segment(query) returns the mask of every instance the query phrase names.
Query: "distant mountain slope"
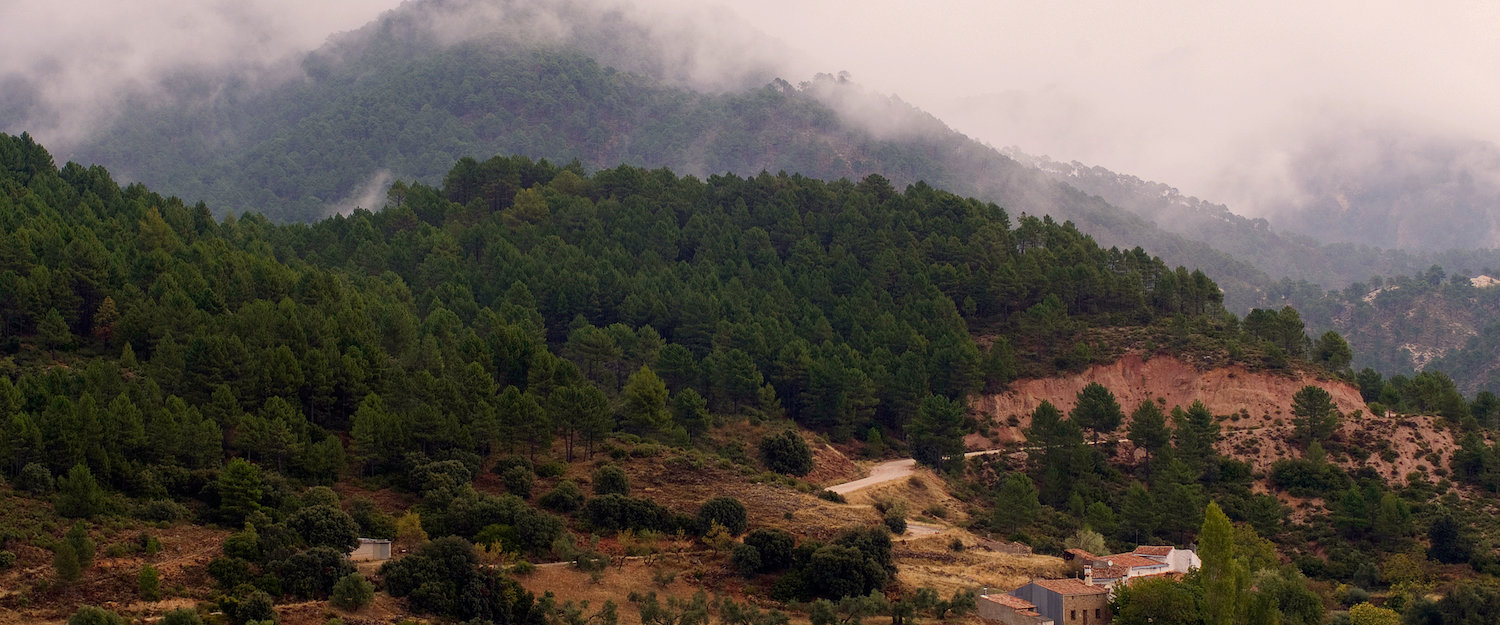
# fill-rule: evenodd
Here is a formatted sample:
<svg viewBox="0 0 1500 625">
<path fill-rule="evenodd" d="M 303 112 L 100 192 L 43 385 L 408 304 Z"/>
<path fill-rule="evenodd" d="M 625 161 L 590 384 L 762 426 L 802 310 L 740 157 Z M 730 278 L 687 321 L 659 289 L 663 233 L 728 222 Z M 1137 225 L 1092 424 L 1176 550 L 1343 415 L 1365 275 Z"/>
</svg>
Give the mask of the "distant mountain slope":
<svg viewBox="0 0 1500 625">
<path fill-rule="evenodd" d="M 1007 149 L 1005 154 L 1039 169 L 1053 179 L 1099 197 L 1114 206 L 1121 207 L 1173 233 L 1201 241 L 1214 248 L 1249 263 L 1269 275 L 1310 282 L 1335 290 L 1376 275 L 1418 274 L 1435 264 L 1476 273 L 1484 266 L 1500 266 L 1500 249 L 1454 249 L 1440 252 L 1384 249 L 1365 243 L 1325 243 L 1310 236 L 1289 232 L 1280 226 L 1301 224 L 1305 219 L 1284 215 L 1273 223 L 1263 218 L 1246 218 L 1231 211 L 1229 207 L 1186 195 L 1172 186 L 1075 162 L 1064 163 Z M 1339 228 L 1331 224 L 1308 231 L 1336 241 Z M 1266 305 L 1278 304 L 1285 295 L 1274 288 L 1268 288 Z M 1393 214 L 1390 219 L 1407 219 Z"/>
<path fill-rule="evenodd" d="M 384 189 L 394 178 L 438 183 L 454 159 L 516 153 L 597 167 L 623 162 L 698 175 L 786 170 L 816 177 L 857 179 L 878 172 L 900 185 L 921 181 L 1002 204 L 1011 211 L 1070 220 L 1105 246 L 1142 247 L 1173 264 L 1201 268 L 1225 286 L 1229 307 L 1240 311 L 1259 300 L 1259 287 L 1271 281 L 1264 273 L 1209 246 L 1160 229 L 1145 220 L 1043 175 L 959 134 L 899 100 L 871 95 L 831 75 L 797 86 L 776 79 L 748 89 L 732 86 L 759 77 L 753 69 L 733 72 L 720 91 L 687 88 L 661 54 L 647 55 L 649 35 L 622 18 L 629 44 L 611 44 L 610 28 L 592 20 L 571 26 L 566 40 L 537 43 L 500 27 L 456 42 L 427 28 L 423 12 L 442 12 L 461 2 L 413 3 L 311 55 L 303 64 L 308 78 L 265 89 L 213 80 L 186 83 L 175 105 L 137 110 L 67 157 L 104 164 L 121 175 L 224 211 L 260 210 L 279 220 L 311 220 L 341 209 L 384 204 Z M 607 55 L 609 67 L 589 55 Z"/>
</svg>

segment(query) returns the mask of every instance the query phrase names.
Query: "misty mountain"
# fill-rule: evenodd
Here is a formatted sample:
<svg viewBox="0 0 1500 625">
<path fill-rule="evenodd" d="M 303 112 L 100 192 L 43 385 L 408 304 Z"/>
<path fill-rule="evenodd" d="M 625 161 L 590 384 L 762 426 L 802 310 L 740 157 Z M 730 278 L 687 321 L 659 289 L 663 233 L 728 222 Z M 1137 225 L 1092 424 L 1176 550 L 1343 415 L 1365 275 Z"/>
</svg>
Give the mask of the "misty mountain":
<svg viewBox="0 0 1500 625">
<path fill-rule="evenodd" d="M 1383 248 L 1368 244 L 1341 242 L 1330 243 L 1282 228 L 1282 219 L 1248 218 L 1235 213 L 1228 207 L 1185 194 L 1170 185 L 1075 162 L 1064 163 L 1007 148 L 1006 154 L 1047 174 L 1051 178 L 1093 195 L 1150 221 L 1171 232 L 1209 244 L 1219 250 L 1249 263 L 1269 275 L 1313 283 L 1329 289 L 1341 289 L 1355 282 L 1367 281 L 1372 277 L 1422 273 L 1434 265 L 1449 267 L 1472 276 L 1486 267 L 1500 266 L 1500 249 L 1451 249 L 1431 251 Z M 1267 285 L 1266 304 L 1282 303 L 1291 291 L 1284 285 Z"/>
<path fill-rule="evenodd" d="M 1486 141 L 1446 137 L 1391 125 L 1334 125 L 1292 150 L 1287 170 L 1292 188 L 1289 200 L 1265 207 L 1284 227 L 1325 240 L 1427 251 L 1500 247 L 1500 147 Z"/>
<path fill-rule="evenodd" d="M 881 174 L 899 186 L 922 181 L 998 203 L 1011 211 L 1070 220 L 1105 246 L 1141 247 L 1171 263 L 1204 269 L 1226 288 L 1228 306 L 1241 311 L 1256 301 L 1268 275 L 1210 246 L 1164 230 L 953 131 L 938 120 L 895 98 L 873 95 L 843 78 L 825 74 L 798 85 L 772 78 L 749 89 L 742 85 L 764 78 L 752 53 L 739 63 L 676 64 L 695 44 L 660 42 L 658 32 L 626 16 L 534 10 L 512 4 L 430 1 L 406 5 L 360 30 L 338 38 L 302 61 L 303 77 L 274 86 L 206 76 L 180 80 L 168 106 L 139 106 L 66 156 L 74 160 L 103 164 L 123 176 L 224 211 L 261 211 L 278 220 L 312 220 L 338 210 L 383 204 L 385 187 L 395 179 L 437 183 L 458 158 L 518 154 L 599 168 L 623 163 L 697 175 L 786 171 L 830 179 Z"/>
</svg>

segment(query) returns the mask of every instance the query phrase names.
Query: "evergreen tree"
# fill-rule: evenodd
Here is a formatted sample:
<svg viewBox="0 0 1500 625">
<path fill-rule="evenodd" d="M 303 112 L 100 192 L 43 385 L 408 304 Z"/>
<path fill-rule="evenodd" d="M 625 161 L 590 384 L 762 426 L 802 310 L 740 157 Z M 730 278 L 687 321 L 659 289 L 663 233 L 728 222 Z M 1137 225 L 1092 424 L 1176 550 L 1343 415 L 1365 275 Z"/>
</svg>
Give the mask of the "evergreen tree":
<svg viewBox="0 0 1500 625">
<path fill-rule="evenodd" d="M 1166 416 L 1154 401 L 1147 399 L 1141 402 L 1131 414 L 1131 421 L 1128 431 L 1128 439 L 1139 448 L 1148 451 L 1148 461 L 1168 445 L 1171 439 L 1171 432 L 1167 425 Z"/>
<path fill-rule="evenodd" d="M 1069 414 L 1070 419 L 1078 425 L 1091 431 L 1093 443 L 1097 445 L 1099 434 L 1112 432 L 1118 428 L 1124 416 L 1121 408 L 1112 392 L 1107 388 L 1096 382 L 1091 382 L 1078 392 L 1074 409 Z"/>
<path fill-rule="evenodd" d="M 1321 443 L 1327 440 L 1339 427 L 1340 415 L 1328 391 L 1313 385 L 1308 385 L 1301 388 L 1293 397 L 1292 411 L 1295 437 L 1305 446 L 1315 442 Z"/>
<path fill-rule="evenodd" d="M 623 396 L 622 416 L 624 425 L 637 432 L 644 434 L 652 434 L 663 431 L 670 423 L 670 416 L 667 411 L 668 393 L 664 382 L 647 366 L 643 365 L 629 377 L 622 392 Z"/>
<path fill-rule="evenodd" d="M 1011 472 L 1003 479 L 996 494 L 994 513 L 992 522 L 997 529 L 1003 532 L 1015 532 L 1031 524 L 1040 510 L 1037 490 L 1031 479 L 1023 473 Z"/>
<path fill-rule="evenodd" d="M 218 485 L 220 500 L 220 512 L 233 524 L 238 525 L 250 514 L 260 509 L 260 501 L 262 494 L 262 481 L 260 469 L 247 461 L 237 458 L 231 460 L 219 474 Z"/>
<path fill-rule="evenodd" d="M 963 403 L 938 395 L 930 395 L 924 400 L 918 413 L 906 426 L 907 439 L 913 456 L 917 462 L 942 469 L 949 461 L 962 459 L 964 450 L 963 440 L 965 407 Z"/>
<path fill-rule="evenodd" d="M 91 518 L 104 510 L 104 494 L 88 467 L 83 464 L 77 464 L 70 469 L 67 475 L 57 479 L 58 490 L 54 504 L 57 513 L 65 517 L 76 518 Z"/>
</svg>

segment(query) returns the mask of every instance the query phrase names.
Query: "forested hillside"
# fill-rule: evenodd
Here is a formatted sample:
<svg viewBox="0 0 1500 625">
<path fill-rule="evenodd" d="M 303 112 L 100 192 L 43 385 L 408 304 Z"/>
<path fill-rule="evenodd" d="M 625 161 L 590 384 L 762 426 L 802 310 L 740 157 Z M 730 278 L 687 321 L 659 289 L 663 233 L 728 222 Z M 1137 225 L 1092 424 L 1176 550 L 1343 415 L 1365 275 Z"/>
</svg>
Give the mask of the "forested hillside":
<svg viewBox="0 0 1500 625">
<path fill-rule="evenodd" d="M 1188 353 L 1274 371 L 1312 359 L 1341 370 L 1349 354 L 1336 334 L 1310 342 L 1295 311 L 1255 311 L 1242 322 L 1223 309 L 1219 289 L 1202 272 L 1174 269 L 1138 250 L 1103 249 L 1071 226 L 1025 215 L 914 183 L 901 191 L 879 176 L 829 182 L 793 175 L 687 177 L 627 166 L 593 172 L 520 157 L 460 160 L 439 185 L 396 183 L 384 210 L 281 226 L 255 214 L 224 218 L 134 185 L 119 187 L 102 167 L 55 166 L 45 149 L 23 136 L 0 138 L 0 233 L 0 331 L 0 469 L 22 503 L 49 494 L 60 516 L 217 524 L 235 531 L 206 570 L 221 608 L 247 622 L 282 601 L 343 595 L 363 582 L 341 555 L 356 534 L 442 536 L 380 570 L 384 590 L 419 612 L 500 622 L 549 622 L 558 605 L 520 592 L 511 577 L 480 566 L 469 540 L 530 558 L 598 558 L 581 533 L 689 531 L 710 543 L 745 530 L 738 501 L 705 502 L 696 519 L 606 485 L 622 479 L 599 467 L 591 500 L 567 480 L 533 501 L 535 475 L 564 475 L 602 449 L 620 460 L 668 445 L 690 466 L 715 453 L 722 468 L 751 462 L 743 445 L 705 446 L 718 423 L 795 423 L 875 454 L 894 445 L 928 464 L 951 467 L 973 425 L 966 415 L 969 396 L 1019 376 L 1080 368 L 1121 349 Z M 1066 417 L 1049 404 L 1032 414 L 1026 437 L 1046 450 L 1027 463 L 974 463 L 952 486 L 986 517 L 981 525 L 1053 550 L 1066 532 L 1107 531 L 1111 541 L 1190 540 L 1202 516 L 1165 517 L 1153 511 L 1220 501 L 1251 547 L 1257 532 L 1274 539 L 1311 575 L 1369 585 L 1359 559 L 1415 547 L 1413 514 L 1444 491 L 1415 477 L 1399 492 L 1374 475 L 1348 475 L 1317 453 L 1274 469 L 1272 485 L 1345 501 L 1328 509 L 1354 519 L 1332 536 L 1319 514 L 1289 530 L 1276 522 L 1286 511 L 1273 496 L 1254 494 L 1249 466 L 1217 453 L 1218 419 L 1200 404 L 1166 413 L 1150 401 L 1132 410 L 1131 441 L 1140 436 L 1152 462 L 1114 462 L 1082 436 L 1120 427 L 1107 388 Z M 832 599 L 882 588 L 895 568 L 883 530 L 850 530 L 797 552 L 764 587 L 777 599 Z M 86 523 L 62 540 L 32 515 L 8 518 L 7 543 L 30 571 L 42 571 L 48 549 L 60 584 L 25 587 L 3 601 L 61 601 L 89 545 Z M 400 525 L 383 509 L 306 486 L 349 482 L 414 494 Z M 763 466 L 796 475 L 811 469 L 799 436 L 766 436 L 759 445 Z M 1453 459 L 1454 477 L 1491 488 L 1493 452 L 1476 432 Z M 1309 595 L 1301 574 L 1258 560 L 1279 583 L 1254 591 L 1281 603 Z M 1428 505 L 1415 516 L 1423 523 L 1458 523 L 1454 540 L 1470 540 L 1472 515 L 1456 521 Z M 486 466 L 498 475 L 508 495 L 480 492 L 470 485 Z M 1361 454 L 1354 443 L 1329 437 L 1326 424 L 1308 432 L 1338 454 Z M 438 561 L 459 563 L 442 586 L 418 592 Z M 860 575 L 825 577 L 804 573 L 841 558 Z M 1443 561 L 1491 566 L 1484 553 L 1465 549 Z M 1338 420 L 1299 393 L 1309 415 Z M 1297 547 L 1316 536 L 1329 555 Z"/>
<path fill-rule="evenodd" d="M 703 176 L 731 172 L 741 176 L 783 171 L 824 179 L 859 179 L 877 172 L 899 186 L 917 182 L 999 203 L 1012 212 L 1069 220 L 1107 246 L 1140 247 L 1173 263 L 1203 269 L 1224 285 L 1235 311 L 1255 306 L 1266 274 L 1207 245 L 1162 230 L 1134 215 L 1044 177 L 909 106 L 828 75 L 797 85 L 778 79 L 717 91 L 696 91 L 645 58 L 664 41 L 642 41 L 629 15 L 607 24 L 579 14 L 572 39 L 544 45 L 505 30 L 505 24 L 473 23 L 471 37 L 459 39 L 424 27 L 426 13 L 445 3 L 414 3 L 308 57 L 302 65 L 307 77 L 272 88 L 225 79 L 184 80 L 180 92 L 168 94 L 171 106 L 140 106 L 68 156 L 74 161 L 103 164 L 119 174 L 192 201 L 203 199 L 217 214 L 255 210 L 279 221 L 311 221 L 358 204 L 373 210 L 384 203 L 380 194 L 393 178 L 436 184 L 456 159 L 517 153 L 564 163 L 577 159 L 589 170 L 624 163 Z M 609 45 L 616 37 L 635 44 Z"/>
</svg>

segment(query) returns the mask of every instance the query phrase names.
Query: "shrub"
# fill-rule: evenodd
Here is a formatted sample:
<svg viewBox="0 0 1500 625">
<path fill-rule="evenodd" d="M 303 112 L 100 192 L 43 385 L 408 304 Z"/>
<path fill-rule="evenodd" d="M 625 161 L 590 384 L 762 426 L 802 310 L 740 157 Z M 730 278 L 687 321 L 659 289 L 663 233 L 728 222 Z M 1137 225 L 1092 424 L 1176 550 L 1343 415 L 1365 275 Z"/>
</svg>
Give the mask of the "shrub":
<svg viewBox="0 0 1500 625">
<path fill-rule="evenodd" d="M 317 598 L 327 596 L 342 577 L 355 573 L 355 569 L 344 553 L 328 547 L 317 547 L 292 555 L 281 562 L 277 569 L 284 591 L 302 598 Z"/>
<path fill-rule="evenodd" d="M 706 533 L 713 523 L 717 523 L 723 526 L 733 537 L 744 533 L 747 527 L 747 514 L 744 506 L 736 498 L 725 496 L 711 498 L 699 507 L 696 521 L 700 533 Z"/>
<path fill-rule="evenodd" d="M 76 581 L 80 577 L 82 569 L 77 555 L 73 547 L 66 542 L 61 542 L 54 548 L 53 563 L 54 569 L 59 581 L 66 583 Z"/>
<path fill-rule="evenodd" d="M 833 491 L 824 489 L 818 492 L 816 496 L 820 499 L 831 502 L 840 504 L 847 503 L 847 499 L 843 495 Z"/>
<path fill-rule="evenodd" d="M 194 610 L 187 608 L 182 608 L 166 612 L 156 625 L 202 625 L 202 620 Z"/>
<path fill-rule="evenodd" d="M 513 466 L 505 471 L 500 477 L 508 492 L 524 499 L 529 499 L 535 482 L 535 476 L 533 472 L 523 467 Z"/>
<path fill-rule="evenodd" d="M 629 479 L 623 470 L 614 465 L 605 464 L 599 467 L 592 473 L 592 488 L 595 495 L 629 495 Z"/>
<path fill-rule="evenodd" d="M 731 562 L 742 576 L 750 578 L 762 571 L 763 565 L 759 552 L 754 546 L 744 543 L 735 546 L 731 552 Z"/>
<path fill-rule="evenodd" d="M 351 551 L 358 546 L 359 527 L 352 517 L 337 507 L 322 505 L 303 507 L 286 520 L 286 526 L 301 536 L 312 547 L 326 547 L 346 553 Z"/>
<path fill-rule="evenodd" d="M 545 508 L 564 514 L 573 512 L 581 508 L 584 504 L 585 498 L 583 493 L 576 483 L 570 480 L 565 480 L 558 483 L 554 489 L 539 499 L 538 503 Z"/>
<path fill-rule="evenodd" d="M 274 603 L 270 595 L 262 590 L 255 590 L 239 601 L 234 611 L 234 617 L 238 622 L 246 623 L 257 621 L 267 621 L 276 622 L 277 616 L 274 607 Z"/>
<path fill-rule="evenodd" d="M 533 463 L 527 457 L 523 456 L 512 455 L 499 458 L 490 471 L 496 475 L 503 475 L 508 471 L 517 467 L 523 468 L 528 472 L 534 472 Z"/>
<path fill-rule="evenodd" d="M 758 445 L 761 461 L 769 470 L 788 475 L 799 476 L 807 475 L 814 468 L 811 450 L 803 439 L 794 430 L 785 430 L 779 434 L 763 438 Z"/>
<path fill-rule="evenodd" d="M 537 466 L 534 473 L 541 478 L 548 478 L 559 477 L 566 474 L 567 464 L 559 461 L 552 461 Z"/>
<path fill-rule="evenodd" d="M 368 605 L 373 601 L 374 591 L 374 586 L 358 573 L 351 573 L 341 578 L 333 587 L 330 597 L 330 603 L 336 607 L 349 611 L 357 610 Z"/>
<path fill-rule="evenodd" d="M 173 501 L 162 499 L 144 501 L 135 508 L 134 516 L 139 519 L 153 522 L 174 523 L 188 517 L 189 513 L 186 507 Z"/>
<path fill-rule="evenodd" d="M 0 570 L 8 569 L 16 564 L 17 557 L 13 552 L 6 550 L 0 550 Z"/>
<path fill-rule="evenodd" d="M 667 510 L 655 502 L 648 499 L 637 499 L 615 494 L 607 494 L 590 499 L 584 506 L 583 513 L 586 520 L 594 529 L 607 532 L 615 532 L 626 529 L 668 531 L 673 529 L 673 517 Z"/>
<path fill-rule="evenodd" d="M 140 598 L 146 601 L 156 601 L 161 598 L 160 585 L 160 575 L 156 568 L 148 564 L 144 564 L 141 568 L 138 575 L 138 590 Z"/>
<path fill-rule="evenodd" d="M 64 539 L 72 549 L 77 558 L 80 567 L 85 569 L 92 565 L 96 551 L 95 543 L 91 540 L 84 522 L 75 522 L 66 534 Z"/>
<path fill-rule="evenodd" d="M 16 479 L 16 487 L 25 492 L 35 495 L 46 495 L 51 493 L 54 487 L 54 479 L 50 471 L 40 464 L 32 462 L 25 465 Z"/>
<path fill-rule="evenodd" d="M 897 506 L 886 511 L 883 517 L 884 525 L 889 529 L 892 534 L 900 535 L 905 533 L 907 529 L 907 523 L 905 511 L 903 506 Z"/>
<path fill-rule="evenodd" d="M 359 527 L 360 537 L 391 539 L 396 538 L 396 521 L 393 516 L 378 509 L 372 500 L 365 498 L 358 498 L 352 504 L 350 514 Z"/>
<path fill-rule="evenodd" d="M 116 613 L 94 606 L 81 606 L 77 612 L 68 619 L 67 625 L 126 625 L 126 621 Z"/>
<path fill-rule="evenodd" d="M 745 536 L 744 544 L 752 546 L 757 550 L 760 561 L 761 572 L 774 572 L 786 569 L 793 563 L 796 544 L 795 537 L 787 531 L 773 528 L 757 528 Z"/>
</svg>

